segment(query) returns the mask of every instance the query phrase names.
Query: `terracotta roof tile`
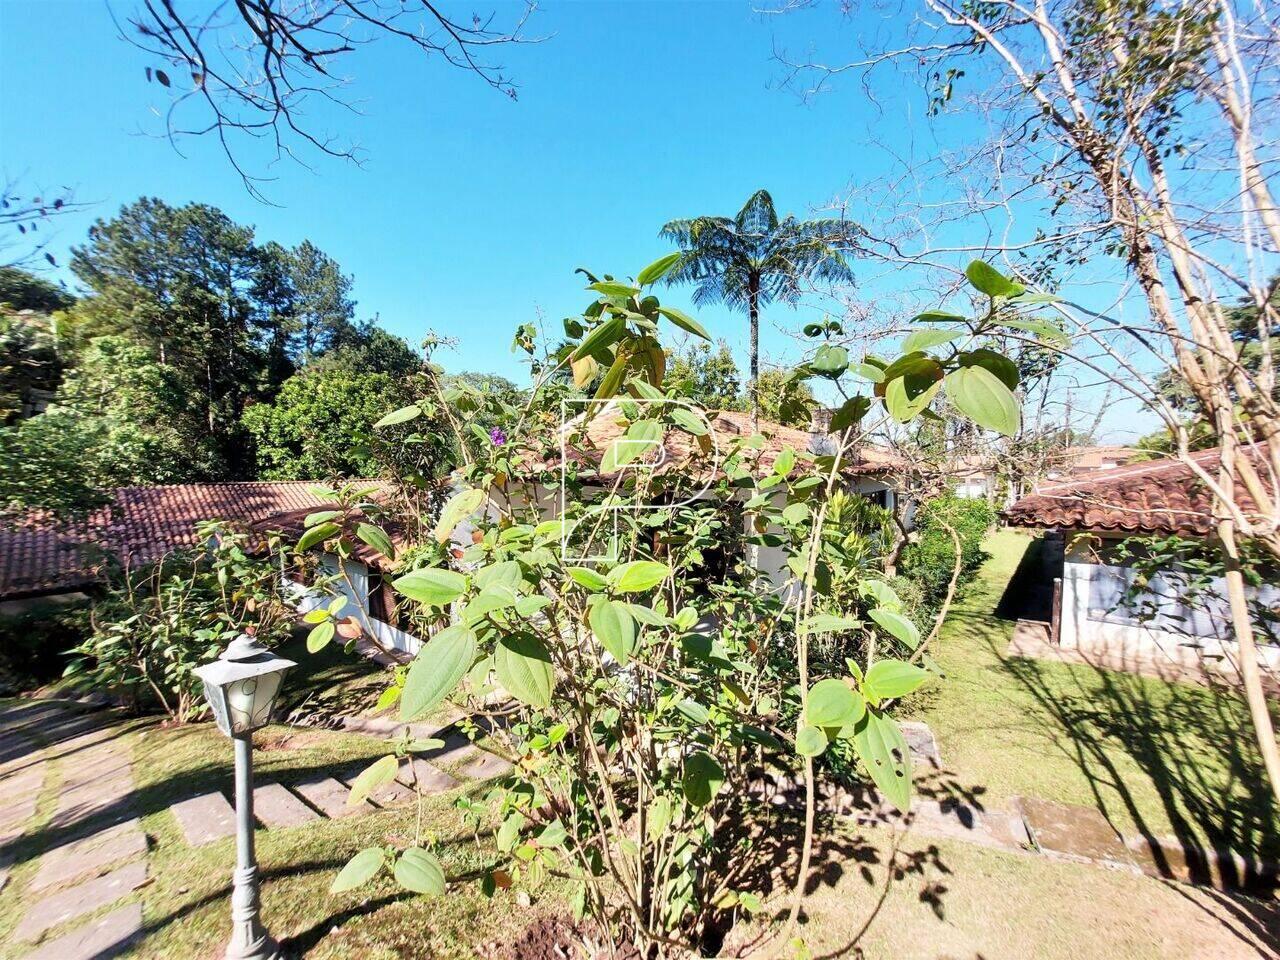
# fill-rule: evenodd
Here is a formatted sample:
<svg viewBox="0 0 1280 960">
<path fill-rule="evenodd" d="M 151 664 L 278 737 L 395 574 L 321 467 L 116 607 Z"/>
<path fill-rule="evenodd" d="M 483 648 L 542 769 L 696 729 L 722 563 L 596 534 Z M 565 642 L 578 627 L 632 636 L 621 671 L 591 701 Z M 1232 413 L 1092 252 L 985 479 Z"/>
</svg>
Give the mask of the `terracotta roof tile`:
<svg viewBox="0 0 1280 960">
<path fill-rule="evenodd" d="M 749 452 L 753 472 L 762 475 L 772 472 L 773 464 L 786 447 L 799 452 L 811 450 L 814 436 L 806 431 L 761 419 L 753 432 L 749 413 L 734 411 L 707 411 L 707 416 L 718 447 L 723 452 L 733 443 L 758 432 L 766 440 L 762 449 Z M 566 445 L 566 458 L 569 462 L 589 469 L 597 465 L 611 443 L 623 435 L 626 429 L 626 422 L 616 402 L 611 402 L 587 421 L 582 438 Z M 695 476 L 709 467 L 710 459 L 699 448 L 696 438 L 683 430 L 671 429 L 663 435 L 663 460 L 654 470 L 658 473 L 685 470 Z M 858 451 L 858 458 L 847 466 L 846 472 L 852 474 L 881 474 L 903 469 L 904 463 L 896 453 L 874 444 L 863 444 Z M 550 450 L 543 461 L 537 464 L 539 469 L 556 470 L 560 465 L 559 450 Z M 569 426 L 580 423 L 582 418 L 576 418 Z"/>
<path fill-rule="evenodd" d="M 0 530 L 0 599 L 84 587 L 98 579 L 104 549 L 122 564 L 134 566 L 153 562 L 176 550 L 196 543 L 195 526 L 205 520 L 224 520 L 248 525 L 282 512 L 315 509 L 325 501 L 307 489 L 315 484 L 307 481 L 195 483 L 191 484 L 119 488 L 111 493 L 111 502 L 72 528 L 59 529 L 37 517 Z"/>
<path fill-rule="evenodd" d="M 1167 459 L 1137 463 L 1038 486 L 1033 493 L 1023 497 L 1004 513 L 1006 521 L 1015 526 L 1206 536 L 1212 531 L 1212 495 L 1190 466 L 1178 460 Z M 1219 455 L 1217 448 L 1192 454 L 1195 462 L 1212 473 Z M 1257 510 L 1253 501 L 1240 492 L 1240 505 L 1247 514 Z"/>
</svg>

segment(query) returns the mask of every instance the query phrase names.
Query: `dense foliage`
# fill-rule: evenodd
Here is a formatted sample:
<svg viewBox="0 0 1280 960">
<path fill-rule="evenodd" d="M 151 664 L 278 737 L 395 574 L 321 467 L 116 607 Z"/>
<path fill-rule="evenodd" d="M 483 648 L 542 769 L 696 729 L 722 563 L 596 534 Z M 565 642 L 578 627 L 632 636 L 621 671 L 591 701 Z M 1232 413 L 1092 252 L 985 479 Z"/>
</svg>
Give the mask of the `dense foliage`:
<svg viewBox="0 0 1280 960">
<path fill-rule="evenodd" d="M 987 297 L 989 310 L 974 319 L 931 314 L 901 357 L 852 359 L 824 337 L 793 379 L 827 378 L 848 398 L 836 415 L 831 451 L 768 450 L 764 436 L 741 436 L 716 450 L 703 417 L 668 379 L 659 336 L 668 322 L 705 339 L 699 323 L 645 291 L 678 261 L 672 255 L 641 271 L 633 283 L 588 275 L 592 303 L 565 327 L 576 345 L 539 361 L 531 329 L 516 332 L 538 375 L 534 392 L 519 408 L 482 391 L 460 395 L 430 372 L 431 391 L 380 421 L 386 428 L 445 413 L 460 454 L 458 485 L 433 522 L 423 522 L 411 552 L 400 556 L 346 494 L 317 516 L 297 546 L 349 552 L 358 540 L 398 561 L 402 625 L 428 642 L 383 698 L 411 722 L 450 698 L 477 708 L 498 692 L 511 703 L 488 734 L 517 764 L 488 794 L 458 802 L 478 826 L 493 826 L 494 857 L 482 880 L 486 891 L 514 884 L 534 888 L 552 872 L 573 880 L 578 913 L 591 915 L 615 943 L 633 942 L 645 957 L 713 950 L 738 913 L 759 911 L 772 885 L 769 863 L 785 857 L 796 833 L 789 815 L 760 800 L 763 770 L 793 770 L 806 784 L 805 818 L 795 843 L 799 869 L 784 938 L 795 930 L 811 853 L 815 760 L 830 752 L 852 756 L 888 800 L 905 809 L 911 793 L 910 751 L 888 707 L 933 678 L 914 612 L 885 580 L 880 568 L 888 517 L 845 489 L 845 464 L 873 409 L 904 422 L 919 416 L 944 388 L 952 407 L 987 428 L 1015 433 L 1019 415 L 1006 360 L 984 345 L 1003 323 L 1035 324 L 1016 315 L 1023 304 L 1043 302 L 981 262 L 969 267 L 970 282 Z M 407 845 L 389 842 L 357 852 L 334 880 L 334 892 L 353 890 L 385 868 L 408 890 L 440 894 L 447 886 L 429 836 L 418 830 Z M 623 434 L 590 457 L 546 460 L 559 444 L 574 445 L 593 416 L 616 420 Z M 353 800 L 395 776 L 402 758 L 434 745 L 405 739 L 356 779 Z M 595 392 L 582 417 L 561 423 L 560 402 L 571 387 L 556 375 L 564 365 Z M 690 461 L 673 470 L 638 469 L 672 434 L 693 450 Z M 332 643 L 344 621 L 320 611 L 313 619 L 312 648 Z M 460 401 L 502 423 L 486 433 L 452 417 Z M 565 513 L 547 519 L 538 491 L 565 485 Z M 781 584 L 752 560 L 758 549 L 782 551 Z M 945 512 L 937 512 L 969 530 L 980 518 Z"/>
<path fill-rule="evenodd" d="M 194 668 L 217 657 L 234 637 L 247 630 L 269 645 L 286 637 L 293 614 L 279 599 L 278 568 L 271 548 L 250 551 L 250 538 L 217 524 L 208 524 L 198 532 L 203 546 L 177 554 L 143 569 L 122 571 L 91 611 L 92 633 L 74 648 L 65 675 L 73 685 L 122 697 L 136 709 L 158 707 L 174 722 L 190 722 L 206 710 Z"/>
<path fill-rule="evenodd" d="M 117 485 L 212 480 L 314 476 L 369 463 L 338 454 L 376 419 L 368 376 L 377 374 L 391 403 L 422 361 L 409 344 L 369 323 L 355 323 L 350 280 L 335 261 L 306 240 L 291 250 L 272 242 L 258 244 L 252 228 L 235 223 L 217 209 L 196 203 L 176 208 L 155 199 L 142 199 L 92 226 L 87 243 L 74 249 L 71 268 L 89 293 L 78 301 L 38 278 L 12 268 L 0 276 L 0 299 L 35 314 L 4 307 L 0 323 L 0 512 L 43 508 L 64 515 L 82 512 L 102 502 L 105 491 Z M 254 437 L 262 438 L 266 448 L 255 452 Z M 321 422 L 339 411 L 338 423 Z M 349 386 L 351 397 L 335 396 Z"/>
</svg>

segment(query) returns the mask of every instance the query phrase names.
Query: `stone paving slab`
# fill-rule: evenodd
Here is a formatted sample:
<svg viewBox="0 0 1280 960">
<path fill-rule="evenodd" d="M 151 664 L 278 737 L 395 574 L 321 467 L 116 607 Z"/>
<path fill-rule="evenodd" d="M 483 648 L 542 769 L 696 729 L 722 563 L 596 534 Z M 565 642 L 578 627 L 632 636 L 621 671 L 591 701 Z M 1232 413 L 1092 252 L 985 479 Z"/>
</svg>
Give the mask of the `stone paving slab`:
<svg viewBox="0 0 1280 960">
<path fill-rule="evenodd" d="M 125 768 L 98 778 L 82 781 L 64 782 L 59 794 L 59 809 L 81 804 L 90 798 L 103 797 L 113 799 L 122 798 L 133 791 L 134 783 L 131 769 Z"/>
<path fill-rule="evenodd" d="M 26 956 L 23 960 L 101 960 L 118 955 L 139 933 L 142 927 L 142 905 L 134 903 L 117 909 L 65 935 L 48 942 Z"/>
<path fill-rule="evenodd" d="M 474 779 L 489 779 L 504 775 L 513 768 L 513 762 L 482 749 L 477 751 L 476 755 L 457 768 L 458 772 L 463 776 Z"/>
<path fill-rule="evenodd" d="M 298 794 L 328 817 L 335 819 L 359 815 L 371 812 L 375 809 L 368 801 L 363 801 L 358 805 L 348 805 L 347 800 L 350 793 L 350 788 L 333 778 L 295 785 L 295 789 Z"/>
<path fill-rule="evenodd" d="M 1064 804 L 1031 797 L 1020 797 L 1015 800 L 1015 807 L 1021 814 L 1031 840 L 1042 853 L 1080 862 L 1099 861 L 1112 865 L 1137 870 L 1132 858 L 1122 838 L 1098 810 L 1088 807 Z"/>
<path fill-rule="evenodd" d="M 376 788 L 370 792 L 369 797 L 378 807 L 386 808 L 413 798 L 413 792 L 397 781 L 391 781 Z M 349 787 L 368 764 L 360 764 L 346 769 L 336 774 L 337 779 Z"/>
<path fill-rule="evenodd" d="M 116 863 L 146 853 L 147 843 L 138 818 L 125 822 L 48 851 L 40 859 L 40 865 L 29 885 L 30 889 L 39 890 L 64 884 L 90 873 L 98 873 Z"/>
<path fill-rule="evenodd" d="M 170 808 L 188 844 L 196 847 L 236 834 L 236 826 L 234 810 L 222 794 L 216 792 L 188 799 L 175 804 Z"/>
<path fill-rule="evenodd" d="M 117 752 L 99 757 L 81 758 L 67 758 L 62 764 L 63 784 L 76 785 L 87 784 L 109 777 L 118 776 L 131 769 L 131 759 Z"/>
<path fill-rule="evenodd" d="M 931 729 L 926 723 L 919 721 L 900 721 L 899 726 L 907 743 L 914 762 L 926 764 L 936 769 L 942 769 L 942 761 L 936 739 Z"/>
<path fill-rule="evenodd" d="M 415 773 L 420 788 L 424 794 L 430 795 L 444 792 L 458 786 L 460 782 L 424 759 L 416 758 L 410 764 L 403 764 L 395 780 L 412 791 Z"/>
<path fill-rule="evenodd" d="M 254 812 L 256 819 L 269 828 L 283 828 L 302 824 L 319 818 L 318 814 L 307 806 L 279 783 L 262 785 L 254 790 Z"/>
<path fill-rule="evenodd" d="M 37 899 L 14 931 L 14 937 L 18 940 L 32 941 L 46 930 L 112 903 L 146 882 L 146 864 L 140 861 L 120 868 L 103 876 L 89 880 L 68 889 Z"/>
<path fill-rule="evenodd" d="M 1009 811 L 981 809 L 971 804 L 949 800 L 940 801 L 917 799 L 911 806 L 910 827 L 912 831 L 932 836 L 953 839 L 999 849 L 1026 849 L 1030 843 L 1022 817 Z"/>
<path fill-rule="evenodd" d="M 116 781 L 98 792 L 90 784 L 59 796 L 58 806 L 48 825 L 55 828 L 63 828 L 92 819 L 102 819 L 105 823 L 117 823 L 133 816 L 132 790 L 131 781 L 127 784 Z"/>
</svg>

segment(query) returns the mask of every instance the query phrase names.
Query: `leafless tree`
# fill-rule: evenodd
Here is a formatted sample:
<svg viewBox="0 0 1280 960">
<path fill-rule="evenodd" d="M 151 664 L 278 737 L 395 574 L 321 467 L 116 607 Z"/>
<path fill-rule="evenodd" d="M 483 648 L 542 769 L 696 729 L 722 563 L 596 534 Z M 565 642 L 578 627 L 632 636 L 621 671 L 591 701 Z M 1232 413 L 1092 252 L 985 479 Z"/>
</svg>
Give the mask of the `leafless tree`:
<svg viewBox="0 0 1280 960">
<path fill-rule="evenodd" d="M 338 72 L 352 53 L 376 40 L 392 38 L 427 57 L 437 57 L 515 100 L 517 85 L 491 57 L 500 49 L 541 39 L 524 35 L 525 26 L 537 3 L 531 0 L 508 22 L 498 23 L 495 14 L 458 19 L 430 0 L 225 0 L 213 8 L 180 0 L 145 0 L 123 21 L 116 19 L 121 36 L 153 58 L 145 67 L 146 78 L 167 90 L 171 100 L 165 112 L 165 134 L 175 146 L 183 137 L 213 135 L 251 194 L 265 203 L 262 174 L 254 173 L 244 155 L 256 141 L 265 141 L 274 160 L 287 156 L 302 163 L 302 151 L 359 162 L 359 150 L 349 139 L 319 130 L 315 107 L 358 112 L 346 89 L 348 80 Z"/>
<path fill-rule="evenodd" d="M 75 202 L 72 190 L 61 188 L 51 192 L 26 190 L 17 180 L 8 180 L 0 190 L 0 265 L 11 267 L 37 266 L 41 260 L 51 266 L 57 266 L 57 261 L 46 248 L 53 235 L 48 226 L 58 217 L 75 210 L 83 209 L 87 204 Z"/>
<path fill-rule="evenodd" d="M 1280 251 L 1280 211 L 1275 203 L 1280 36 L 1274 5 L 1222 0 L 1113 4 L 1095 0 L 992 0 L 980 4 L 922 0 L 899 12 L 902 38 L 890 46 L 874 40 L 838 63 L 780 55 L 791 88 L 814 97 L 848 73 L 873 95 L 882 70 L 908 76 L 923 86 L 929 113 L 944 118 L 956 111 L 981 117 L 972 130 L 985 132 L 964 164 L 939 153 L 928 162 L 945 165 L 944 177 L 967 171 L 969 189 L 926 213 L 947 242 L 935 243 L 921 227 L 924 202 L 896 215 L 896 228 L 869 235 L 867 254 L 892 264 L 956 269 L 959 254 L 1002 255 L 1008 268 L 1032 284 L 1055 286 L 1084 263 L 1111 288 L 1112 309 L 1090 309 L 1066 300 L 1055 307 L 1076 337 L 1071 359 L 1099 382 L 1109 382 L 1160 417 L 1173 436 L 1176 455 L 1211 490 L 1245 692 L 1269 779 L 1280 799 L 1280 754 L 1263 693 L 1241 566 L 1241 540 L 1249 540 L 1280 561 L 1280 433 L 1272 339 L 1280 329 L 1274 285 Z M 1155 388 L 1164 370 L 1186 385 L 1221 452 L 1208 468 L 1192 459 L 1189 423 Z M 1231 308 L 1242 301 L 1255 309 L 1260 361 L 1245 365 Z M 973 242 L 955 243 L 957 225 L 968 225 Z"/>
</svg>

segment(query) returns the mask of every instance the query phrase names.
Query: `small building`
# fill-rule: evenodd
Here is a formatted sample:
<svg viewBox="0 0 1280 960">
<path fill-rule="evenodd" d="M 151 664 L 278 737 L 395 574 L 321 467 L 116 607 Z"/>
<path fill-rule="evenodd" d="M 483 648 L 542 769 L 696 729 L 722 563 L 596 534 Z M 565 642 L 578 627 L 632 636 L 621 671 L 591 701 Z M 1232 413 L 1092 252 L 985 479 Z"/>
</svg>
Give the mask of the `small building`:
<svg viewBox="0 0 1280 960">
<path fill-rule="evenodd" d="M 199 483 L 118 488 L 110 492 L 107 503 L 76 523 L 60 524 L 38 513 L 0 526 L 0 610 L 43 598 L 91 590 L 103 581 L 112 567 L 135 568 L 154 563 L 176 551 L 197 545 L 196 526 L 208 520 L 220 520 L 247 527 L 274 515 L 319 509 L 325 502 L 314 490 L 315 483 L 302 481 Z"/>
<path fill-rule="evenodd" d="M 1212 497 L 1190 466 L 1180 460 L 1157 460 L 1103 470 L 1040 485 L 1005 511 L 1005 521 L 1014 526 L 1045 530 L 1061 536 L 1061 551 L 1049 559 L 1045 576 L 1061 578 L 1056 595 L 1051 641 L 1064 650 L 1076 651 L 1105 665 L 1139 669 L 1167 666 L 1190 672 L 1205 671 L 1236 677 L 1237 652 L 1224 585 L 1220 578 L 1202 582 L 1176 563 L 1156 570 L 1136 570 L 1130 557 L 1142 546 L 1135 537 L 1176 536 L 1206 547 L 1213 533 Z M 1248 588 L 1250 602 L 1258 612 L 1280 611 L 1280 586 L 1275 581 Z M 1273 638 L 1258 636 L 1262 669 L 1280 678 L 1280 647 Z M 1196 453 L 1193 459 L 1211 473 L 1217 467 L 1218 450 Z"/>
</svg>

